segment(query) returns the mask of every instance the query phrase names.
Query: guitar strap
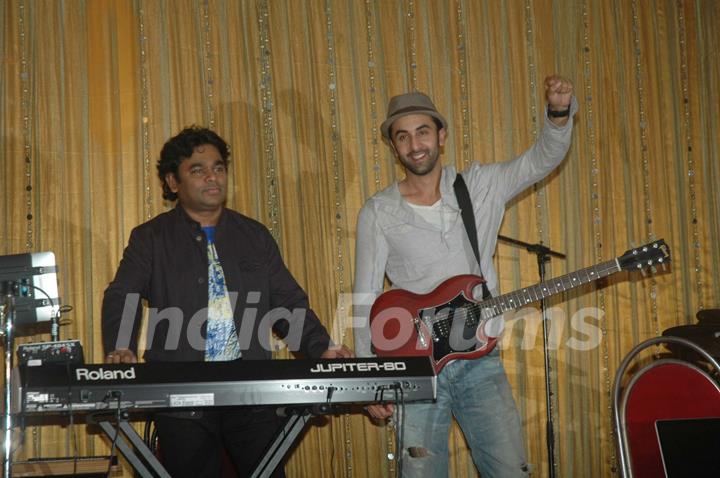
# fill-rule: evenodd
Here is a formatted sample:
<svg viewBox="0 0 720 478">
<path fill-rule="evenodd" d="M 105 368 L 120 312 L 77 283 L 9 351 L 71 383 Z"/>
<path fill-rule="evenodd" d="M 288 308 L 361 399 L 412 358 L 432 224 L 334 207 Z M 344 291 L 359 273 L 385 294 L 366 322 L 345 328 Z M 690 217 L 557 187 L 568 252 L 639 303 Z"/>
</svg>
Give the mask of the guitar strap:
<svg viewBox="0 0 720 478">
<path fill-rule="evenodd" d="M 467 235 L 471 245 L 482 276 L 482 266 L 481 266 L 474 213 L 469 193 L 464 179 L 460 173 L 457 173 L 453 186 L 458 204 L 461 210 L 461 214 Z M 486 283 L 482 282 L 483 300 L 486 300 L 492 297 Z"/>
</svg>

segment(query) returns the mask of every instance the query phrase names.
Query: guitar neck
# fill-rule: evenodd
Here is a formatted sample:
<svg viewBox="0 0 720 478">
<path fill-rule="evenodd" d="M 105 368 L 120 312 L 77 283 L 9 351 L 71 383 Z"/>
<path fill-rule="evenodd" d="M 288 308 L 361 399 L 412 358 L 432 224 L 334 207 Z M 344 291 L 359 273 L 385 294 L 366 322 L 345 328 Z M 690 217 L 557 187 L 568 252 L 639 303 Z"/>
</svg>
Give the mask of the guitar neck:
<svg viewBox="0 0 720 478">
<path fill-rule="evenodd" d="M 616 258 L 605 262 L 545 281 L 541 283 L 493 298 L 482 302 L 482 309 L 488 312 L 490 316 L 495 316 L 556 294 L 584 285 L 613 274 L 622 270 Z"/>
</svg>

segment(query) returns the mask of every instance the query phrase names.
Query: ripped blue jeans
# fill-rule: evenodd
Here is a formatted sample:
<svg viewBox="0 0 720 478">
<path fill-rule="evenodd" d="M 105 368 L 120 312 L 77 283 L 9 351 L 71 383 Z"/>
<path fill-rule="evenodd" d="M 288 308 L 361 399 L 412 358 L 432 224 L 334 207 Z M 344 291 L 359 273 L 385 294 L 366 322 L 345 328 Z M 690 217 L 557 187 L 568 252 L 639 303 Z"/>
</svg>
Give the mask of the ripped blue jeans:
<svg viewBox="0 0 720 478">
<path fill-rule="evenodd" d="M 461 428 L 472 454 L 474 464 L 483 477 L 493 478 L 508 477 L 527 477 L 528 473 L 519 416 L 503 366 L 497 350 L 485 357 L 473 360 L 457 360 L 445 366 L 438 376 L 437 402 L 433 403 L 410 403 L 405 405 L 403 438 L 402 465 L 402 477 L 448 477 L 448 446 L 451 416 L 455 417 Z"/>
</svg>

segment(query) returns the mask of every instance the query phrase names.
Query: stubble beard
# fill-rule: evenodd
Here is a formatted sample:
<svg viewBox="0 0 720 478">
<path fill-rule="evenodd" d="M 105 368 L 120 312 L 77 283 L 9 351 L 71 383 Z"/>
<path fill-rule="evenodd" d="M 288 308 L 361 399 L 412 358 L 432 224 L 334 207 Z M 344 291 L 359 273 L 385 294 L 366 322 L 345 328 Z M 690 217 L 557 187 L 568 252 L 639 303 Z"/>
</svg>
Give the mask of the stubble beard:
<svg viewBox="0 0 720 478">
<path fill-rule="evenodd" d="M 406 169 L 409 172 L 417 176 L 424 176 L 433 170 L 439 158 L 439 152 L 436 148 L 435 150 L 424 150 L 428 159 L 424 163 L 418 164 L 408 157 L 413 153 L 400 157 L 400 161 Z"/>
</svg>

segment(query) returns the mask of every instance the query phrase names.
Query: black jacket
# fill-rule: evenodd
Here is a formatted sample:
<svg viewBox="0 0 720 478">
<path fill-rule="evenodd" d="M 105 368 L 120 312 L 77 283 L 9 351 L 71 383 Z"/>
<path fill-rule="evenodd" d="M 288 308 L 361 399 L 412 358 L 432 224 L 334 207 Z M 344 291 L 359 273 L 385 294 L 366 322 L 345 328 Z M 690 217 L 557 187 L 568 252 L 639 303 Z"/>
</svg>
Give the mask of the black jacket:
<svg viewBox="0 0 720 478">
<path fill-rule="evenodd" d="M 130 296 L 129 314 L 122 320 L 128 294 L 135 293 L 147 301 L 150 312 L 147 350 L 144 356 L 147 361 L 203 361 L 205 348 L 197 345 L 196 338 L 205 336 L 208 299 L 208 273 L 207 242 L 200 225 L 189 217 L 180 205 L 135 228 L 132 232 L 115 277 L 105 291 L 102 308 L 103 345 L 106 353 L 125 346 L 137 353 L 137 338 L 142 316 L 142 303 Z M 236 329 L 240 334 L 241 351 L 244 359 L 269 359 L 267 320 L 262 320 L 269 311 L 291 318 L 274 322 L 273 331 L 283 339 L 289 330 L 301 330 L 299 351 L 308 357 L 317 358 L 329 347 L 329 334 L 309 307 L 307 295 L 297 283 L 284 264 L 275 241 L 265 226 L 232 210 L 224 209 L 216 226 L 215 245 L 224 273 L 229 294 L 238 293 L 234 313 Z M 122 322 L 123 327 L 125 343 L 117 344 Z M 296 309 L 301 309 L 296 314 L 282 313 Z M 261 323 L 266 330 L 259 330 Z"/>
</svg>

